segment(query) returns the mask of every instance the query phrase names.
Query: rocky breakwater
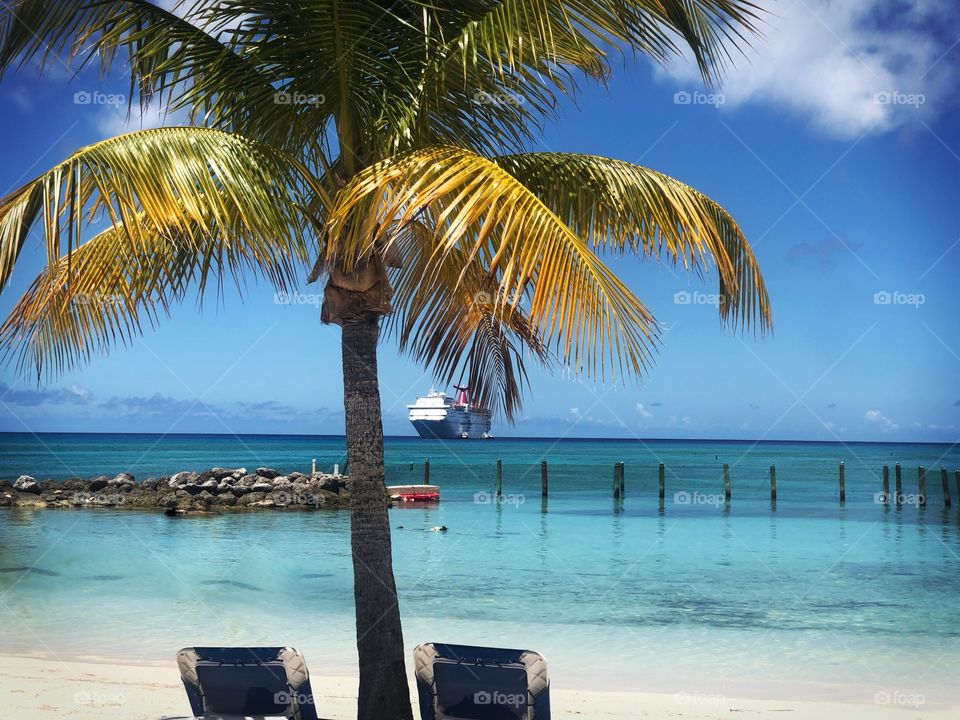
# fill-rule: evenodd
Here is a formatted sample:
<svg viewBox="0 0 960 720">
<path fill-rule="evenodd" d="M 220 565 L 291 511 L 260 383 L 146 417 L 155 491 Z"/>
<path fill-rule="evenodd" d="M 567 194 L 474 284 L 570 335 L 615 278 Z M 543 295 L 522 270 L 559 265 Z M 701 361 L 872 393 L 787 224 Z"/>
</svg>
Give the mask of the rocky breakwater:
<svg viewBox="0 0 960 720">
<path fill-rule="evenodd" d="M 183 471 L 170 476 L 146 479 L 139 482 L 129 473 L 85 479 L 73 478 L 64 481 L 38 480 L 24 475 L 13 481 L 0 479 L 0 507 L 162 509 L 170 513 L 239 510 L 340 508 L 349 506 L 349 478 L 321 473 L 309 474 L 294 472 L 285 474 L 270 468 L 258 468 L 251 474 L 244 468 L 215 468 L 201 472 Z"/>
</svg>

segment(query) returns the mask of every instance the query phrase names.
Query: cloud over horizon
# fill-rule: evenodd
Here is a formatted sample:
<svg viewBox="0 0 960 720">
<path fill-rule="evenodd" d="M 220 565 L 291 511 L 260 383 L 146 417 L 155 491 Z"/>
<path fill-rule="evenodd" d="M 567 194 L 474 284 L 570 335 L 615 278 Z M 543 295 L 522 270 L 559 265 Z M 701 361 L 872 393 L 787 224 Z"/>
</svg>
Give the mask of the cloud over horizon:
<svg viewBox="0 0 960 720">
<path fill-rule="evenodd" d="M 829 137 L 851 140 L 872 132 L 890 131 L 919 120 L 927 120 L 937 115 L 945 104 L 954 102 L 958 63 L 955 45 L 960 17 L 952 0 L 905 0 L 896 3 L 885 0 L 806 0 L 774 3 L 760 29 L 763 36 L 754 41 L 745 58 L 735 57 L 735 66 L 718 85 L 724 100 L 721 108 L 733 108 L 752 103 L 773 104 L 801 118 Z M 664 73 L 689 85 L 700 80 L 695 65 L 687 59 L 672 62 Z"/>
</svg>

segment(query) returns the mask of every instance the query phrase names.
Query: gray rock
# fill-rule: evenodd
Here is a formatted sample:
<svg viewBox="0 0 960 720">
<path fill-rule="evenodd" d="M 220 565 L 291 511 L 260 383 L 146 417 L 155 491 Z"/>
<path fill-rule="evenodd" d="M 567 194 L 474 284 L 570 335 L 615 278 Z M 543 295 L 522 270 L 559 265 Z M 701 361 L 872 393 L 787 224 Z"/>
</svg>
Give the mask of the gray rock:
<svg viewBox="0 0 960 720">
<path fill-rule="evenodd" d="M 250 489 L 253 493 L 261 492 L 263 493 L 270 492 L 274 489 L 272 483 L 260 481 L 252 485 Z"/>
<path fill-rule="evenodd" d="M 215 479 L 210 479 L 200 484 L 202 490 L 211 492 L 219 487 L 219 481 Z"/>
<path fill-rule="evenodd" d="M 135 480 L 134 476 L 123 471 L 108 481 L 108 486 L 135 485 Z"/>
<path fill-rule="evenodd" d="M 148 478 L 140 483 L 140 489 L 147 491 L 153 491 L 158 489 L 162 480 L 154 478 Z"/>
<path fill-rule="evenodd" d="M 256 475 L 245 475 L 236 481 L 236 485 L 240 487 L 246 488 L 250 488 L 260 480 Z"/>
<path fill-rule="evenodd" d="M 218 480 L 222 480 L 224 478 L 233 476 L 237 471 L 237 469 L 233 468 L 213 467 L 210 471 L 213 477 Z"/>
<path fill-rule="evenodd" d="M 261 467 L 256 469 L 256 474 L 263 478 L 272 479 L 278 477 L 282 473 L 274 469 Z"/>
<path fill-rule="evenodd" d="M 177 473 L 170 477 L 169 484 L 170 487 L 178 487 L 190 483 L 195 483 L 199 476 L 198 474 L 190 471 L 183 471 Z"/>
<path fill-rule="evenodd" d="M 110 478 L 106 476 L 101 476 L 91 479 L 89 485 L 89 489 L 94 492 L 98 491 L 108 486 Z"/>
<path fill-rule="evenodd" d="M 40 495 L 41 490 L 40 484 L 33 478 L 25 475 L 19 477 L 13 484 L 13 488 L 21 492 Z"/>
</svg>

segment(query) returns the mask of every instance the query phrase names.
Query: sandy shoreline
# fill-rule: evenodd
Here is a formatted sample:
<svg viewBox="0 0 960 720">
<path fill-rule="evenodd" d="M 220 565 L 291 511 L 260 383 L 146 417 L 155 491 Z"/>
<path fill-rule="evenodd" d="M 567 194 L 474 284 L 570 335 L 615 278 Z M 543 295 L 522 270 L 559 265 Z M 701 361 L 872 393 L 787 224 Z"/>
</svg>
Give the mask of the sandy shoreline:
<svg viewBox="0 0 960 720">
<path fill-rule="evenodd" d="M 150 720 L 187 714 L 189 709 L 178 674 L 171 661 L 170 667 L 121 665 L 0 656 L 0 716 L 21 719 L 52 720 L 56 718 L 88 719 L 119 718 L 126 720 Z M 793 720 L 812 720 L 886 718 L 898 720 L 957 717 L 958 707 L 932 709 L 908 706 L 909 698 L 900 699 L 901 705 L 834 703 L 726 698 L 716 695 L 694 695 L 570 690 L 554 686 L 551 691 L 554 718 L 599 718 L 613 720 L 627 720 L 631 718 L 689 718 L 695 720 L 719 718 L 789 718 Z M 312 685 L 321 717 L 333 720 L 352 720 L 355 716 L 355 678 L 312 675 Z"/>
</svg>

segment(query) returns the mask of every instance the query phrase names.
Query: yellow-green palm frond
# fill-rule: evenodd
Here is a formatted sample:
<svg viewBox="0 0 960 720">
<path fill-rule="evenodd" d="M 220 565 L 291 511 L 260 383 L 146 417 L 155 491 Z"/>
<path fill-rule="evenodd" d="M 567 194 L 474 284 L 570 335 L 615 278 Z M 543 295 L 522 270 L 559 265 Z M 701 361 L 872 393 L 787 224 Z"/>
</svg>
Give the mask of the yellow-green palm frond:
<svg viewBox="0 0 960 720">
<path fill-rule="evenodd" d="M 498 157 L 495 161 L 532 191 L 571 228 L 599 251 L 631 252 L 667 259 L 688 269 L 700 271 L 714 264 L 719 274 L 721 318 L 733 326 L 754 327 L 763 332 L 772 326 L 769 297 L 758 265 L 751 248 L 738 225 L 722 207 L 698 191 L 667 175 L 623 161 L 603 157 L 564 153 L 531 153 Z"/>
<path fill-rule="evenodd" d="M 144 316 L 152 320 L 195 281 L 201 296 L 211 280 L 221 284 L 225 276 L 242 277 L 242 270 L 262 274 L 282 289 L 296 284 L 313 250 L 308 242 L 316 219 L 304 212 L 311 205 L 323 212 L 322 189 L 283 153 L 244 138 L 219 131 L 199 128 L 165 128 L 128 134 L 81 149 L 59 165 L 0 201 L 0 289 L 5 285 L 32 226 L 40 225 L 49 263 L 4 326 L 1 343 L 9 350 L 22 346 L 24 367 L 50 367 L 55 375 L 117 340 L 127 341 Z M 84 243 L 85 231 L 105 221 L 107 229 Z M 114 298 L 110 303 L 77 304 L 77 298 Z"/>
<path fill-rule="evenodd" d="M 409 74 L 416 84 L 410 99 L 399 96 L 386 106 L 390 116 L 385 118 L 391 150 L 434 144 L 463 144 L 486 155 L 520 147 L 555 109 L 557 94 L 572 95 L 581 76 L 604 82 L 609 73 L 609 52 L 634 51 L 663 63 L 688 45 L 707 81 L 720 74 L 731 51 L 746 44 L 757 28 L 759 8 L 747 0 L 552 0 L 457 1 L 424 3 L 419 30 L 423 37 L 421 70 Z M 402 3 L 391 5 L 391 13 L 402 13 Z M 404 18 L 412 27 L 417 21 Z"/>
<path fill-rule="evenodd" d="M 641 372 L 659 332 L 647 309 L 603 264 L 586 243 L 531 192 L 500 166 L 468 150 L 448 146 L 413 151 L 370 167 L 358 174 L 338 195 L 329 213 L 326 231 L 326 263 L 348 271 L 374 254 L 390 255 L 400 234 L 394 230 L 424 219 L 427 232 L 403 250 L 395 280 L 394 306 L 424 306 L 439 278 L 454 276 L 453 287 L 483 276 L 496 291 L 491 297 L 490 314 L 503 324 L 519 311 L 529 318 L 530 330 L 567 366 L 602 378 L 607 371 L 619 376 Z"/>
<path fill-rule="evenodd" d="M 238 232 L 257 239 L 260 251 L 267 257 L 276 246 L 288 248 L 291 257 L 303 255 L 306 221 L 302 211 L 314 197 L 323 196 L 323 190 L 286 154 L 243 137 L 215 130 L 188 127 L 147 130 L 123 135 L 80 149 L 63 162 L 0 201 L 0 291 L 5 286 L 31 226 L 40 218 L 50 265 L 57 263 L 62 253 L 79 245 L 84 226 L 102 219 L 122 229 L 132 249 L 145 247 L 144 225 L 160 233 L 193 237 L 201 229 L 211 229 L 227 239 Z"/>
<path fill-rule="evenodd" d="M 37 56 L 43 66 L 78 58 L 83 65 L 96 57 L 105 74 L 119 57 L 129 75 L 131 105 L 137 97 L 144 106 L 158 95 L 168 112 L 186 110 L 193 122 L 262 139 L 289 150 L 310 148 L 318 138 L 316 129 L 330 118 L 330 109 L 321 102 L 293 102 L 293 98 L 307 97 L 290 71 L 279 71 L 273 62 L 260 60 L 256 48 L 238 43 L 222 31 L 223 18 L 213 16 L 207 3 L 180 2 L 179 14 L 146 0 L 10 0 L 0 12 L 0 74 Z M 316 90 L 308 97 L 319 98 Z"/>
<path fill-rule="evenodd" d="M 229 279 L 241 290 L 249 277 L 265 277 L 283 291 L 293 286 L 305 259 L 304 246 L 266 243 L 251 233 L 240 220 L 233 223 L 235 234 L 224 238 L 215 225 L 193 227 L 190 233 L 163 229 L 144 221 L 141 213 L 136 231 L 120 226 L 108 228 L 40 272 L 0 328 L 0 347 L 6 356 L 15 358 L 20 372 L 53 378 L 84 363 L 97 353 L 104 354 L 115 344 L 128 345 L 148 326 L 154 327 L 162 316 L 168 315 L 173 304 L 182 300 L 195 288 L 199 305 L 208 286 L 214 284 L 218 293 Z M 130 234 L 141 239 L 137 246 L 130 245 Z"/>
</svg>

